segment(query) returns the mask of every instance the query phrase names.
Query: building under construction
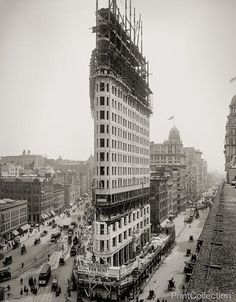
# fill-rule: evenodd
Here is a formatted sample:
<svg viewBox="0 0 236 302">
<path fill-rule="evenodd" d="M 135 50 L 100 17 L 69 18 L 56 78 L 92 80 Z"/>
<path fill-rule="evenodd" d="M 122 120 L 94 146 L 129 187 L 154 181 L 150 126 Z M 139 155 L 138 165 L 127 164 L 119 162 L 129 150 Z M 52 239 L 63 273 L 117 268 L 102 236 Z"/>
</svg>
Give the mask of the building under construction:
<svg viewBox="0 0 236 302">
<path fill-rule="evenodd" d="M 132 8 L 131 1 L 124 3 L 124 14 L 122 14 L 115 1 L 108 1 L 106 8 L 100 8 L 97 0 L 96 5 L 96 26 L 92 28 L 96 36 L 96 47 L 93 51 L 90 64 L 90 101 L 91 109 L 94 119 L 94 145 L 95 165 L 94 188 L 94 204 L 96 208 L 96 217 L 94 226 L 93 253 L 78 258 L 78 268 L 77 272 L 78 284 L 78 297 L 84 297 L 93 298 L 97 301 L 125 301 L 132 289 L 133 297 L 138 294 L 139 289 L 152 270 L 160 260 L 161 254 L 172 243 L 173 235 L 167 235 L 163 237 L 162 247 L 155 248 L 151 245 L 150 226 L 150 209 L 149 196 L 150 182 L 149 159 L 149 117 L 152 112 L 150 97 L 152 93 L 149 87 L 149 63 L 143 55 L 142 21 L 140 16 L 136 19 L 135 8 Z"/>
</svg>

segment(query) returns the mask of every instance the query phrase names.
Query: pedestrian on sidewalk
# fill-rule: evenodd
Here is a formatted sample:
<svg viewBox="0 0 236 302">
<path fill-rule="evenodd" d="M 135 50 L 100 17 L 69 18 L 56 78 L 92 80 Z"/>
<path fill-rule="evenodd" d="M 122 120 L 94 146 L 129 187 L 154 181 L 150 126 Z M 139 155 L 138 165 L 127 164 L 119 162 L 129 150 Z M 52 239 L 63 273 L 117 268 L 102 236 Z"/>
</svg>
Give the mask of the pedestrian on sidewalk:
<svg viewBox="0 0 236 302">
<path fill-rule="evenodd" d="M 183 283 L 182 290 L 183 295 L 185 292 L 185 287 Z"/>
<path fill-rule="evenodd" d="M 21 286 L 23 283 L 23 278 L 21 278 L 20 280 Z"/>
<path fill-rule="evenodd" d="M 20 293 L 20 295 L 23 295 L 23 288 L 21 288 Z"/>
<path fill-rule="evenodd" d="M 26 294 L 28 297 L 28 295 L 29 290 L 27 286 L 26 288 Z"/>
</svg>

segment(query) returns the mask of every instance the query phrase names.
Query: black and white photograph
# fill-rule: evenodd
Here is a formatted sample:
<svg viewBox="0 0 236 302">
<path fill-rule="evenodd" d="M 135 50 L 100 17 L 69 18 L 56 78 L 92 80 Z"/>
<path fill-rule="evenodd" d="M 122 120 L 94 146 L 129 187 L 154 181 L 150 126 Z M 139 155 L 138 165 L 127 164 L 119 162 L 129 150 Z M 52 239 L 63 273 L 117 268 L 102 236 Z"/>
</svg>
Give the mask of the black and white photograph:
<svg viewBox="0 0 236 302">
<path fill-rule="evenodd" d="M 0 301 L 12 302 L 236 302 L 236 0 L 0 0 Z"/>
</svg>

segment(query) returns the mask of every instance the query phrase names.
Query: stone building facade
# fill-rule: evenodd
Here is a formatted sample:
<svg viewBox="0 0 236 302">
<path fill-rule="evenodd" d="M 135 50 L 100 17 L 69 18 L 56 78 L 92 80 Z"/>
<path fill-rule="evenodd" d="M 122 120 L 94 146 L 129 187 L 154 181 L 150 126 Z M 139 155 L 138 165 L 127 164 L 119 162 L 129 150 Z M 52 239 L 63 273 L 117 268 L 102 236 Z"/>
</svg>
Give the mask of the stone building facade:
<svg viewBox="0 0 236 302">
<path fill-rule="evenodd" d="M 186 203 L 186 197 L 187 176 L 186 171 L 185 156 L 183 152 L 183 145 L 180 136 L 179 130 L 174 126 L 169 133 L 169 139 L 161 143 L 157 143 L 151 142 L 150 147 L 150 162 L 151 172 L 155 171 L 157 167 L 163 166 L 168 168 L 176 173 L 177 173 L 177 207 L 178 211 L 185 209 Z"/>
<path fill-rule="evenodd" d="M 6 198 L 2 199 L 0 199 L 0 243 L 6 240 L 8 240 L 14 237 L 14 231 L 16 236 L 18 232 L 17 229 L 18 229 L 26 224 L 28 219 L 27 214 L 27 200 L 14 200 Z"/>
<path fill-rule="evenodd" d="M 31 223 L 40 223 L 44 218 L 44 214 L 50 217 L 51 216 L 50 211 L 55 209 L 54 208 L 53 182 L 49 179 L 35 176 L 26 176 L 28 177 L 14 178 L 0 178 L 0 198 L 10 198 L 14 200 L 27 200 L 28 204 L 28 221 Z"/>
<path fill-rule="evenodd" d="M 228 116 L 227 117 L 226 129 L 225 138 L 224 152 L 225 156 L 225 162 L 226 180 L 229 184 L 233 178 L 234 180 L 236 176 L 236 95 L 232 98 L 230 106 L 229 107 L 230 111 Z"/>
</svg>

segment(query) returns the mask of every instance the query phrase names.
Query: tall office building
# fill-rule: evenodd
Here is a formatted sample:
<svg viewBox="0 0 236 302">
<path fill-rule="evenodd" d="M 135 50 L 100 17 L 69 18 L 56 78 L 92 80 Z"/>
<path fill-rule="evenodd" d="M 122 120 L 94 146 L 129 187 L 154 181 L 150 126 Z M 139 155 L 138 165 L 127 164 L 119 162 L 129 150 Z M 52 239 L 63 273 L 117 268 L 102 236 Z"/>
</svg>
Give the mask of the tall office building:
<svg viewBox="0 0 236 302">
<path fill-rule="evenodd" d="M 96 36 L 96 47 L 92 54 L 90 65 L 90 91 L 91 109 L 94 119 L 94 147 L 95 163 L 94 200 L 96 208 L 94 251 L 97 261 L 102 264 L 107 263 L 113 266 L 120 266 L 136 256 L 150 239 L 150 216 L 149 193 L 150 182 L 149 165 L 149 117 L 151 113 L 151 107 L 150 96 L 152 92 L 149 87 L 149 64 L 143 55 L 142 38 L 142 22 L 140 18 L 135 21 L 135 12 L 133 17 L 128 17 L 127 1 L 125 1 L 125 11 L 123 17 L 115 1 L 109 1 L 108 8 L 96 8 L 96 26 L 92 28 Z M 129 12 L 130 16 L 132 11 L 130 6 Z"/>
<path fill-rule="evenodd" d="M 226 129 L 225 140 L 224 150 L 225 156 L 225 164 L 226 178 L 228 183 L 235 179 L 236 177 L 236 95 L 232 98 L 230 106 L 229 107 L 230 111 L 228 116 L 227 117 Z"/>
<path fill-rule="evenodd" d="M 176 127 L 172 127 L 169 132 L 169 138 L 162 143 L 157 143 L 151 142 L 150 147 L 150 163 L 151 171 L 155 172 L 157 166 L 164 166 L 169 168 L 173 171 L 178 171 L 177 182 L 177 209 L 179 212 L 185 209 L 186 205 L 186 169 L 185 156 L 183 152 L 183 145 L 180 136 L 180 132 Z M 172 214 L 176 215 L 175 210 Z"/>
</svg>

